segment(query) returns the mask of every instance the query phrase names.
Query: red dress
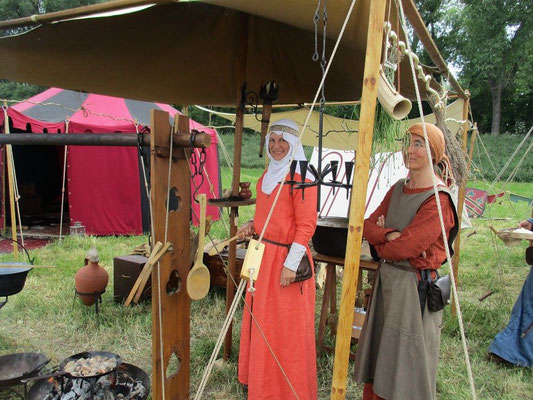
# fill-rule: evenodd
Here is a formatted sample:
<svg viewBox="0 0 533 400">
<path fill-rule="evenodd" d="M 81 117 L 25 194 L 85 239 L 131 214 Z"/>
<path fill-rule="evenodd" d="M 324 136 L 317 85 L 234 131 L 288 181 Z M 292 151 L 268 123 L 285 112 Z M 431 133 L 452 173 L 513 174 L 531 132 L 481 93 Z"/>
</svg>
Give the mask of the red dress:
<svg viewBox="0 0 533 400">
<path fill-rule="evenodd" d="M 239 382 L 248 385 L 248 399 L 253 400 L 261 399 L 284 400 L 295 399 L 291 385 L 300 400 L 317 399 L 317 380 L 314 317 L 315 307 L 315 282 L 314 278 L 292 284 L 285 288 L 280 285 L 281 270 L 288 252 L 288 248 L 265 243 L 265 250 L 253 296 L 246 290 L 246 301 L 254 316 L 253 320 L 245 305 L 242 320 L 239 359 Z M 307 247 L 316 227 L 317 215 L 316 207 L 317 195 L 316 187 L 306 189 L 302 199 L 302 190 L 294 189 L 291 196 L 289 186 L 285 184 L 283 188 L 264 236 L 268 239 L 285 244 L 296 242 Z M 261 233 L 279 187 L 278 185 L 269 196 L 261 191 L 263 176 L 257 182 L 257 196 L 254 227 L 256 233 Z M 312 260 L 308 247 L 307 256 Z M 272 353 L 265 342 L 265 338 L 272 350 Z M 276 363 L 273 352 L 281 367 Z M 301 180 L 297 174 L 295 179 Z"/>
</svg>

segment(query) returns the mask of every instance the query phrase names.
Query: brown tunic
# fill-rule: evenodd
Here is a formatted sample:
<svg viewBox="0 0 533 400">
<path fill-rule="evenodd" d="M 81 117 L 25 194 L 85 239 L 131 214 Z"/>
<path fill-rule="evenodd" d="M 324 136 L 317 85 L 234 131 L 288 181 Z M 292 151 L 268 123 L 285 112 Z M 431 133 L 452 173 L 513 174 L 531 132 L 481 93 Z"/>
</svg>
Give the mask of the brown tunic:
<svg viewBox="0 0 533 400">
<path fill-rule="evenodd" d="M 407 260 L 390 262 L 382 262 L 374 283 L 372 298 L 364 327 L 361 336 L 356 357 L 354 378 L 359 382 L 366 383 L 372 382 L 374 393 L 387 400 L 429 400 L 435 398 L 436 380 L 440 343 L 440 327 L 442 320 L 442 312 L 429 312 L 426 307 L 423 319 L 421 314 L 417 288 L 418 282 L 416 271 Z M 394 187 L 387 213 L 385 225 L 399 231 L 406 229 L 423 203 L 434 194 L 432 188 L 426 191 L 407 195 L 403 190 L 404 182 L 400 181 Z M 448 210 L 451 206 L 455 214 L 453 203 L 449 201 L 442 205 Z M 448 235 L 453 226 L 446 226 Z M 447 193 L 445 188 L 438 189 Z"/>
</svg>

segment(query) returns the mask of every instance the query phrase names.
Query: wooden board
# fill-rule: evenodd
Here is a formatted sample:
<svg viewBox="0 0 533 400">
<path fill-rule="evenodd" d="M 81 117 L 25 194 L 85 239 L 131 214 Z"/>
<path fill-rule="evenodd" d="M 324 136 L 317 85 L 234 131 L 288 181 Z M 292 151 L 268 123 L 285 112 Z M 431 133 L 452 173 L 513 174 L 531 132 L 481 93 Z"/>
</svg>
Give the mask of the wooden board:
<svg viewBox="0 0 533 400">
<path fill-rule="evenodd" d="M 170 126 L 168 113 L 152 109 L 151 122 L 151 195 L 153 207 L 154 233 L 154 242 L 172 242 L 173 250 L 165 254 L 153 268 L 152 273 L 152 399 L 157 400 L 189 399 L 190 388 L 190 299 L 185 290 L 185 283 L 190 267 L 189 249 L 190 227 L 189 219 L 190 213 L 190 176 L 189 167 L 182 148 L 173 148 L 170 180 L 171 192 L 169 204 L 174 208 L 168 213 L 168 232 L 165 238 L 165 222 L 167 218 L 167 184 L 169 165 Z M 177 292 L 167 295 L 167 284 L 171 279 L 171 273 L 177 273 L 179 281 Z M 179 133 L 188 134 L 189 119 L 179 115 L 178 124 Z"/>
</svg>

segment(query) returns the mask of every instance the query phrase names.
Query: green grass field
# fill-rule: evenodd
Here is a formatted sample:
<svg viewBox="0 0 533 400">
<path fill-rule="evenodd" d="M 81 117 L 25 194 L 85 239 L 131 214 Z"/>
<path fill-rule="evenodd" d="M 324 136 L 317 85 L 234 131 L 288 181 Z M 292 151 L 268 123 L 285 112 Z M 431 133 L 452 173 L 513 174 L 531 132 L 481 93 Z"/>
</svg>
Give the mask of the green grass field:
<svg viewBox="0 0 533 400">
<path fill-rule="evenodd" d="M 113 302 L 113 257 L 127 254 L 147 239 L 143 236 L 131 237 L 69 237 L 40 249 L 30 251 L 36 265 L 57 265 L 56 269 L 35 269 L 30 272 L 24 290 L 11 298 L 0 311 L 0 354 L 35 351 L 51 357 L 53 366 L 64 358 L 84 350 L 105 350 L 119 353 L 124 360 L 151 372 L 151 308 L 149 303 L 127 308 Z M 514 247 L 507 247 L 489 230 L 491 225 L 498 229 L 514 226 L 516 222 L 532 214 L 530 206 L 524 202 L 512 203 L 506 195 L 497 203 L 488 205 L 483 218 L 472 221 L 474 228 L 464 230 L 461 237 L 461 256 L 459 268 L 459 298 L 478 399 L 530 399 L 533 392 L 533 369 L 510 367 L 495 363 L 487 358 L 487 349 L 495 334 L 506 325 L 512 308 L 529 270 L 524 260 L 525 241 Z M 225 291 L 213 288 L 207 297 L 192 304 L 191 317 L 191 393 L 195 392 L 225 317 Z M 438 398 L 445 400 L 471 399 L 457 318 L 451 314 L 451 308 L 447 306 L 442 330 L 441 357 L 438 373 Z M 95 315 L 94 307 L 85 307 L 74 296 L 74 273 L 82 266 L 86 252 L 94 245 L 100 253 L 101 263 L 110 274 L 110 280 L 99 315 Z M 233 354 L 229 362 L 214 369 L 204 395 L 205 399 L 244 399 L 243 393 L 237 381 L 237 356 L 241 307 L 237 312 L 233 330 Z M 333 366 L 333 355 L 324 354 L 318 359 L 319 399 L 329 399 Z M 512 186 L 512 193 L 531 197 L 532 183 L 517 183 Z M 254 182 L 252 189 L 261 173 L 261 169 L 243 169 L 241 179 Z M 360 398 L 361 388 L 348 377 L 348 399 Z M 211 230 L 214 237 L 221 238 L 228 237 L 223 223 L 217 222 Z M 253 215 L 253 206 L 240 209 L 240 218 L 243 223 Z M 232 173 L 226 168 L 222 168 L 223 186 L 228 188 Z M 318 316 L 322 299 L 322 289 L 317 289 L 316 311 Z M 13 261 L 12 254 L 0 255 L 0 261 Z M 334 339 L 326 331 L 326 344 L 334 345 Z M 493 293 L 482 302 L 477 299 L 489 291 Z M 479 187 L 480 182 L 473 182 L 472 186 Z M 349 375 L 353 372 L 350 362 Z"/>
</svg>

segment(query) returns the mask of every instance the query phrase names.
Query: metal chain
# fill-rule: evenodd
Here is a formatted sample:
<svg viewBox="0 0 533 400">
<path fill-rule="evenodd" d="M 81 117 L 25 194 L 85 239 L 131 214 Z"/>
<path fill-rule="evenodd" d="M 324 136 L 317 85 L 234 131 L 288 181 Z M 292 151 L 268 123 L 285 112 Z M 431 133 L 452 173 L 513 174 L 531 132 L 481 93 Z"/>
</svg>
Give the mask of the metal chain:
<svg viewBox="0 0 533 400">
<path fill-rule="evenodd" d="M 314 30 L 314 53 L 312 57 L 312 60 L 316 62 L 319 58 L 318 49 L 318 23 L 320 19 L 320 15 L 319 11 L 320 11 L 321 0 L 318 0 L 317 7 L 313 18 Z"/>
</svg>

